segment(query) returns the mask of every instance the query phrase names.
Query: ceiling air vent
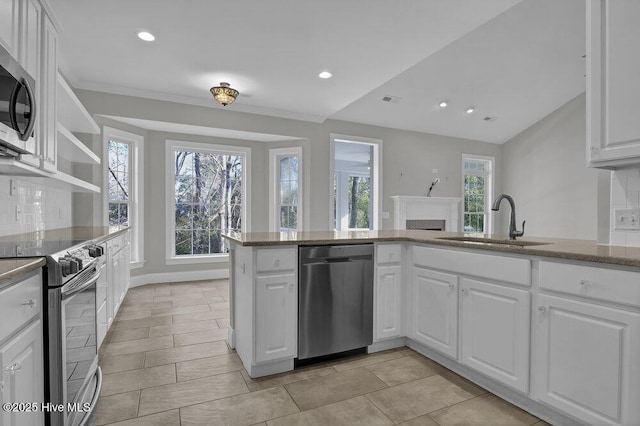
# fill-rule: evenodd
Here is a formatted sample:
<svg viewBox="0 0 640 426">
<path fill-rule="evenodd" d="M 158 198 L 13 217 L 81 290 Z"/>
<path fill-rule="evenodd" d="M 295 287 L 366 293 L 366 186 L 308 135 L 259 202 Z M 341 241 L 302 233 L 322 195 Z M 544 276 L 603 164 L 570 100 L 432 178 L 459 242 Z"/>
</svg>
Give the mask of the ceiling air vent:
<svg viewBox="0 0 640 426">
<path fill-rule="evenodd" d="M 492 116 L 485 116 L 483 119 L 484 121 L 489 122 L 493 122 L 497 120 L 497 118 Z"/>
<path fill-rule="evenodd" d="M 389 95 L 385 95 L 382 99 L 382 101 L 386 102 L 395 103 L 399 103 L 401 99 L 400 97 L 393 96 Z"/>
</svg>

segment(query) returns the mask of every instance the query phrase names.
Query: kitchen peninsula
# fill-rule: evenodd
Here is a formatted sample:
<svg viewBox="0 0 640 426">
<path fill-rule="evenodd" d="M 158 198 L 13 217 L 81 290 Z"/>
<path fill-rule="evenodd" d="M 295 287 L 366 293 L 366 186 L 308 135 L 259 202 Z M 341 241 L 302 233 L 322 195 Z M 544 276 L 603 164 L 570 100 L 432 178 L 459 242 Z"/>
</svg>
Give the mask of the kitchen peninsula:
<svg viewBox="0 0 640 426">
<path fill-rule="evenodd" d="M 373 310 L 373 342 L 368 351 L 373 352 L 406 345 L 530 412 L 555 423 L 635 424 L 640 420 L 640 409 L 633 401 L 640 399 L 640 368 L 636 361 L 640 356 L 640 248 L 604 246 L 591 241 L 542 238 L 524 238 L 515 242 L 493 237 L 476 238 L 460 233 L 406 230 L 381 231 L 252 233 L 224 235 L 231 243 L 231 322 L 229 337 L 249 374 L 255 377 L 291 370 L 297 357 L 298 273 L 298 246 L 373 243 L 375 264 Z"/>
</svg>

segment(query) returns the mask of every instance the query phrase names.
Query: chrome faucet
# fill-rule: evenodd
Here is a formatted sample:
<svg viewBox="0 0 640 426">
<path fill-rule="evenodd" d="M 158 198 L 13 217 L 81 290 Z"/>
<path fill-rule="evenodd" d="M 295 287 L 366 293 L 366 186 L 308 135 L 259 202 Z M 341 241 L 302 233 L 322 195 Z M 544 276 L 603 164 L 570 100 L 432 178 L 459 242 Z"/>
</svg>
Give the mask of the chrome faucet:
<svg viewBox="0 0 640 426">
<path fill-rule="evenodd" d="M 505 199 L 509 202 L 511 210 L 510 216 L 509 233 L 509 239 L 513 240 L 524 235 L 525 221 L 523 221 L 522 226 L 522 231 L 518 231 L 516 228 L 516 220 L 515 205 L 514 201 L 512 197 L 506 194 L 502 194 L 497 197 L 493 203 L 492 208 L 493 211 L 498 211 L 502 200 Z"/>
</svg>

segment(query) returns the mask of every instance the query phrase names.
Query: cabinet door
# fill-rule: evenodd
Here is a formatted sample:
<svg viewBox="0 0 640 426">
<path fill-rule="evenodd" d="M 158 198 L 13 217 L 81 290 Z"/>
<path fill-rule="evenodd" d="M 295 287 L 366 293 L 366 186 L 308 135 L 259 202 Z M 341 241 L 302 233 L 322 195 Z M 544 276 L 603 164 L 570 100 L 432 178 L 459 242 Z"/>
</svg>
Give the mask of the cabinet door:
<svg viewBox="0 0 640 426">
<path fill-rule="evenodd" d="M 19 26 L 20 0 L 0 0 L 0 43 L 4 48 L 8 50 L 10 54 L 17 58 Z"/>
<path fill-rule="evenodd" d="M 402 269 L 400 265 L 392 266 L 380 266 L 376 267 L 375 296 L 374 338 L 377 340 L 403 336 L 402 317 L 402 295 L 401 272 Z"/>
<path fill-rule="evenodd" d="M 295 357 L 297 353 L 296 345 L 297 331 L 297 287 L 295 275 L 268 276 L 256 278 L 255 309 L 255 328 L 256 332 L 255 353 L 255 362 L 261 362 Z"/>
<path fill-rule="evenodd" d="M 115 318 L 117 312 L 118 302 L 118 289 L 117 289 L 119 277 L 118 273 L 119 269 L 119 258 L 118 253 L 112 253 L 111 248 L 107 257 L 107 261 L 108 283 L 109 287 L 107 293 L 107 304 L 108 322 L 110 326 Z"/>
<path fill-rule="evenodd" d="M 23 331 L 0 348 L 0 371 L 2 375 L 0 379 L 0 393 L 2 397 L 2 403 L 28 403 L 35 402 L 39 403 L 44 401 L 43 347 L 43 333 L 41 321 L 37 320 L 30 325 Z M 1 421 L 2 426 L 41 426 L 44 421 L 42 413 L 39 408 L 36 412 L 8 412 L 4 410 L 0 411 Z"/>
<path fill-rule="evenodd" d="M 460 281 L 461 295 L 461 362 L 503 383 L 524 393 L 528 393 L 529 371 L 530 305 L 530 295 L 527 291 L 465 278 Z"/>
<path fill-rule="evenodd" d="M 590 424 L 625 425 L 640 424 L 640 321 L 640 315 L 627 311 L 546 295 L 540 295 L 535 315 L 537 339 L 533 397 Z"/>
<path fill-rule="evenodd" d="M 457 357 L 458 298 L 457 291 L 458 276 L 442 273 L 420 268 L 414 268 L 412 287 L 413 312 L 412 325 L 412 338 L 432 348 L 440 351 L 454 358 Z"/>
<path fill-rule="evenodd" d="M 129 286 L 130 276 L 130 246 L 128 243 L 122 250 L 121 260 L 120 265 L 121 282 L 120 291 L 120 302 L 123 301 Z"/>
<path fill-rule="evenodd" d="M 37 0 L 22 0 L 20 23 L 20 49 L 19 60 L 26 71 L 37 81 L 39 76 L 40 35 L 41 21 L 41 6 Z"/>
<path fill-rule="evenodd" d="M 587 6 L 587 152 L 591 165 L 614 166 L 640 163 L 640 130 L 636 108 L 637 101 L 640 96 L 640 87 L 637 83 L 637 79 L 640 74 L 640 28 L 640 3 L 636 0 L 589 0 Z"/>
<path fill-rule="evenodd" d="M 56 30 L 46 14 L 42 13 L 41 73 L 39 82 L 40 100 L 39 104 L 40 116 L 40 133 L 41 165 L 42 169 L 49 171 L 56 171 L 57 167 L 57 85 L 58 64 L 57 62 L 58 46 L 58 42 Z"/>
</svg>

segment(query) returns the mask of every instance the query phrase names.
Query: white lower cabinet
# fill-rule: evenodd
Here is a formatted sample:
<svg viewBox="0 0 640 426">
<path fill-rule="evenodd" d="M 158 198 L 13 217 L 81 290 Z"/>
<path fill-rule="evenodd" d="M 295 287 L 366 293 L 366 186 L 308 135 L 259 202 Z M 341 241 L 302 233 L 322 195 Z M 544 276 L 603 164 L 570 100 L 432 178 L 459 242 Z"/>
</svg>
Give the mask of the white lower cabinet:
<svg viewBox="0 0 640 426">
<path fill-rule="evenodd" d="M 109 287 L 107 275 L 107 267 L 106 262 L 102 262 L 101 269 L 101 274 L 96 285 L 96 306 L 97 312 L 96 316 L 97 320 L 97 342 L 98 348 L 101 346 L 107 331 L 109 323 L 109 319 L 107 298 L 107 294 L 109 290 Z"/>
<path fill-rule="evenodd" d="M 0 383 L 0 389 L 2 396 L 2 403 L 28 403 L 44 401 L 43 345 L 42 324 L 38 319 L 15 337 L 0 348 L 0 371 L 2 371 L 2 379 Z M 34 412 L 27 412 L 20 410 L 13 411 L 2 409 L 2 426 L 35 426 L 43 424 L 43 417 L 39 406 Z"/>
<path fill-rule="evenodd" d="M 375 292 L 374 341 L 404 336 L 403 323 L 402 300 L 402 269 L 401 265 L 393 265 L 389 266 L 376 266 L 375 287 Z"/>
<path fill-rule="evenodd" d="M 297 355 L 298 327 L 298 298 L 297 247 L 257 248 L 232 245 L 232 306 L 231 343 L 234 347 L 250 377 L 254 378 L 292 370 L 294 366 L 294 359 Z"/>
<path fill-rule="evenodd" d="M 530 295 L 528 291 L 468 278 L 460 278 L 461 314 L 461 355 L 460 359 L 462 363 L 504 384 L 524 393 L 528 393 L 529 377 L 530 306 Z"/>
<path fill-rule="evenodd" d="M 20 281 L 0 287 L 0 403 L 40 403 L 44 401 L 44 375 L 42 305 L 42 273 L 38 273 Z M 24 407 L 0 411 L 0 426 L 31 426 L 42 425 L 44 421 L 40 406 L 28 413 Z"/>
<path fill-rule="evenodd" d="M 109 289 L 107 295 L 107 307 L 108 321 L 109 327 L 115 318 L 128 289 L 130 278 L 130 248 L 128 230 L 126 232 L 115 237 L 107 242 L 107 255 L 106 259 L 107 267 L 107 277 Z"/>
<path fill-rule="evenodd" d="M 534 380 L 533 396 L 540 401 L 575 417 L 588 424 L 609 425 L 640 425 L 640 313 L 554 296 L 540 294 L 538 298 L 538 305 L 534 317 L 537 336 L 535 350 L 536 364 L 533 370 Z"/>
<path fill-rule="evenodd" d="M 439 351 L 453 358 L 457 358 L 458 320 L 458 277 L 452 274 L 448 274 L 421 268 L 413 267 L 412 295 L 411 338 L 423 344 Z"/>
<path fill-rule="evenodd" d="M 256 336 L 255 357 L 257 362 L 269 361 L 296 356 L 297 324 L 297 306 L 298 302 L 296 278 L 294 274 L 287 275 L 265 276 L 256 278 L 256 300 L 260 302 L 256 304 Z"/>
</svg>

